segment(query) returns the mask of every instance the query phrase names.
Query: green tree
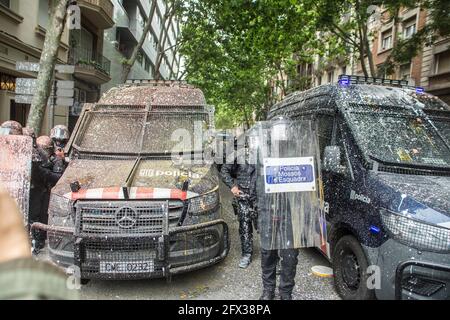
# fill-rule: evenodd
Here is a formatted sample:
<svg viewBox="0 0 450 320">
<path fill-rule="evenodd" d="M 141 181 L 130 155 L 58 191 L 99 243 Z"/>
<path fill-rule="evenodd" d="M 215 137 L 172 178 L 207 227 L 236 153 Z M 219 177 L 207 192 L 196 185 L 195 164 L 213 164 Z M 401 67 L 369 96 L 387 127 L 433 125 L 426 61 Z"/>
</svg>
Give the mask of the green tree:
<svg viewBox="0 0 450 320">
<path fill-rule="evenodd" d="M 203 89 L 210 103 L 216 105 L 218 110 L 218 127 L 232 123 L 250 125 L 253 118 L 263 119 L 276 98 L 272 91 L 272 83 L 284 93 L 289 92 L 285 81 L 275 81 L 275 76 L 279 75 L 284 79 L 296 63 L 296 52 L 301 53 L 307 45 L 311 48 L 320 47 L 320 40 L 314 37 L 314 26 L 311 22 L 315 17 L 315 13 L 300 7 L 291 1 L 285 0 L 278 1 L 260 0 L 223 1 L 211 0 L 197 1 L 192 0 L 184 2 L 180 9 L 183 20 L 180 51 L 185 58 L 186 74 L 187 80 Z"/>
</svg>

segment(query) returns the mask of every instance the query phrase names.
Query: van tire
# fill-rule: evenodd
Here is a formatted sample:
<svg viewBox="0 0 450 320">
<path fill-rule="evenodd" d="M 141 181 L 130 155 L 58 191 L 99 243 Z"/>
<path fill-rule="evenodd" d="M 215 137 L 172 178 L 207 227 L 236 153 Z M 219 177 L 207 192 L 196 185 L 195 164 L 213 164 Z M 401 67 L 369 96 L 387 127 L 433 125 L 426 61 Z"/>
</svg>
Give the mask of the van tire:
<svg viewBox="0 0 450 320">
<path fill-rule="evenodd" d="M 367 280 L 369 276 L 366 271 L 368 267 L 368 261 L 361 246 L 356 238 L 350 235 L 346 235 L 339 239 L 334 247 L 332 259 L 333 263 L 334 281 L 336 290 L 343 300 L 371 300 L 375 298 L 375 294 L 374 290 L 367 287 Z"/>
</svg>

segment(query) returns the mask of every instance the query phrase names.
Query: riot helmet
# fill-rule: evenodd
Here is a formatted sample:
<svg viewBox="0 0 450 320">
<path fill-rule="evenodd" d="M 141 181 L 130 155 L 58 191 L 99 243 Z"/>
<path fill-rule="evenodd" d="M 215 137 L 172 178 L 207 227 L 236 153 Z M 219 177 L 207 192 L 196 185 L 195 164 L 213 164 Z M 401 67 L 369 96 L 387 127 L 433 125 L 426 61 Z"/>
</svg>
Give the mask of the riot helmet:
<svg viewBox="0 0 450 320">
<path fill-rule="evenodd" d="M 54 147 L 53 142 L 51 138 L 47 136 L 41 136 L 36 139 L 36 143 L 39 148 L 44 152 L 47 157 L 50 157 L 54 152 Z"/>
<path fill-rule="evenodd" d="M 17 121 L 9 120 L 10 121 L 5 121 L 0 127 L 0 135 L 22 135 L 23 133 L 22 125 L 18 122 Z"/>
<path fill-rule="evenodd" d="M 65 145 L 69 139 L 69 131 L 67 127 L 63 125 L 58 125 L 53 128 L 52 128 L 50 133 L 50 137 L 53 141 L 57 147 L 64 148 Z"/>
</svg>

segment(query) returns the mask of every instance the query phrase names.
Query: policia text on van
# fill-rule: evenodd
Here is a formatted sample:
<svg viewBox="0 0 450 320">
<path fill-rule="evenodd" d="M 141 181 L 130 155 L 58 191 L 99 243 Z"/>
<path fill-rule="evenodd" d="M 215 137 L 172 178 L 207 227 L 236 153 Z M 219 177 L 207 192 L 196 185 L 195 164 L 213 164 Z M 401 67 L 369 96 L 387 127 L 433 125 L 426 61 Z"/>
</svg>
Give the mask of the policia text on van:
<svg viewBox="0 0 450 320">
<path fill-rule="evenodd" d="M 194 126 L 199 123 L 204 127 L 213 126 L 213 109 L 206 105 L 203 93 L 198 89 L 176 82 L 157 83 L 147 82 L 128 84 L 111 90 L 103 96 L 99 103 L 85 106 L 66 149 L 71 161 L 66 171 L 52 191 L 49 208 L 49 225 L 33 226 L 48 230 L 49 250 L 51 259 L 63 266 L 76 265 L 80 270 L 82 279 L 115 279 L 169 277 L 174 274 L 202 268 L 217 263 L 226 257 L 229 249 L 227 224 L 221 219 L 221 210 L 218 189 L 219 179 L 216 167 L 212 164 L 192 161 L 193 156 L 205 153 L 204 144 L 194 145 L 195 150 L 186 150 L 182 145 L 175 162 L 172 153 L 179 145 L 171 139 L 174 131 L 179 130 L 184 135 L 193 135 Z"/>
<path fill-rule="evenodd" d="M 322 172 L 327 214 L 328 245 L 320 249 L 332 260 L 337 291 L 344 299 L 367 299 L 375 296 L 381 299 L 394 299 L 396 290 L 401 298 L 424 299 L 450 299 L 450 108 L 437 98 L 411 88 L 404 88 L 401 81 L 343 76 L 338 84 L 324 85 L 305 92 L 293 94 L 272 108 L 269 119 L 281 115 L 294 119 L 309 118 L 316 121 L 322 160 Z M 368 285 L 367 280 L 373 272 L 378 272 L 372 285 Z"/>
</svg>

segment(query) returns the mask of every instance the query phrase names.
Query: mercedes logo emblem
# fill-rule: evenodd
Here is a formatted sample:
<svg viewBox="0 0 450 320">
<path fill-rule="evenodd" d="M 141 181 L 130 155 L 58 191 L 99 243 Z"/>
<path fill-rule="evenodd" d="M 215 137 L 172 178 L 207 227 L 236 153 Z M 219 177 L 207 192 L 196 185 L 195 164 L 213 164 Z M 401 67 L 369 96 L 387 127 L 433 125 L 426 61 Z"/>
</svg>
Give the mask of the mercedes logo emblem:
<svg viewBox="0 0 450 320">
<path fill-rule="evenodd" d="M 117 224 L 120 228 L 127 229 L 134 227 L 137 223 L 138 219 L 138 215 L 136 211 L 134 209 L 127 207 L 122 207 L 117 210 L 115 214 L 115 219 Z"/>
</svg>

